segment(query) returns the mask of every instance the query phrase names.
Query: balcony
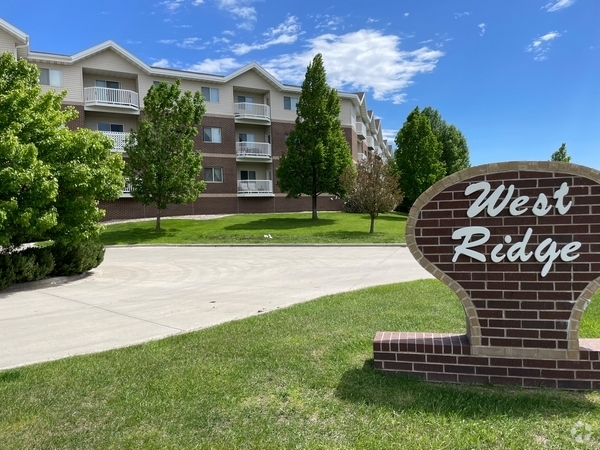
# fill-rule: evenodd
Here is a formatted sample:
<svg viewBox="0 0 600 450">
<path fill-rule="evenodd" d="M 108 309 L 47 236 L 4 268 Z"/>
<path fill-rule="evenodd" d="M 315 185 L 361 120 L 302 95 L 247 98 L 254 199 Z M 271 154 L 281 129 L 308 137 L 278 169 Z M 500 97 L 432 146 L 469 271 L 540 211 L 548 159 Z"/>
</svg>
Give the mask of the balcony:
<svg viewBox="0 0 600 450">
<path fill-rule="evenodd" d="M 236 143 L 236 161 L 241 161 L 272 162 L 271 144 L 259 142 L 248 142 L 245 141 Z"/>
<path fill-rule="evenodd" d="M 364 161 L 367 160 L 367 155 L 364 154 L 359 152 L 357 155 L 357 159 L 360 163 L 360 161 Z"/>
<path fill-rule="evenodd" d="M 375 145 L 374 142 L 374 138 L 371 136 L 367 136 L 366 139 L 366 143 L 369 150 L 374 150 Z"/>
<path fill-rule="evenodd" d="M 244 102 L 246 103 L 234 103 L 234 115 L 236 123 L 263 124 L 270 124 L 270 107 L 263 104 Z"/>
<path fill-rule="evenodd" d="M 237 185 L 238 197 L 274 197 L 272 181 L 270 180 L 237 180 Z"/>
<path fill-rule="evenodd" d="M 126 132 L 115 132 L 99 131 L 104 135 L 110 138 L 114 143 L 112 150 L 114 152 L 124 153 L 124 149 L 125 145 L 130 133 Z"/>
<path fill-rule="evenodd" d="M 86 87 L 84 90 L 84 104 L 86 110 L 95 111 L 110 111 L 114 112 L 117 108 L 122 113 L 139 114 L 139 93 L 128 90 L 99 87 Z"/>
<path fill-rule="evenodd" d="M 132 186 L 129 180 L 127 179 L 125 179 L 125 184 L 123 188 L 122 189 L 122 193 L 120 197 L 123 198 L 129 198 L 133 196 L 131 196 Z"/>
<path fill-rule="evenodd" d="M 356 122 L 354 125 L 357 135 L 358 138 L 362 140 L 363 139 L 367 136 L 365 124 L 361 122 Z"/>
</svg>

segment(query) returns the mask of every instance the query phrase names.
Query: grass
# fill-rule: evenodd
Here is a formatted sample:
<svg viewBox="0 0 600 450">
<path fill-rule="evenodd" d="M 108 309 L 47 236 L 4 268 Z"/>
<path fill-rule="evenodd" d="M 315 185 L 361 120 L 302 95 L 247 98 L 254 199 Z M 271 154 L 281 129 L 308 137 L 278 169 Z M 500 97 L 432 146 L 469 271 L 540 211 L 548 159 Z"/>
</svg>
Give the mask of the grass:
<svg viewBox="0 0 600 450">
<path fill-rule="evenodd" d="M 276 449 L 284 448 L 499 449 L 596 448 L 600 443 L 600 394 L 582 393 L 483 386 L 431 384 L 409 378 L 382 375 L 372 369 L 372 339 L 377 330 L 398 330 L 464 332 L 464 314 L 456 296 L 437 280 L 422 280 L 335 295 L 239 321 L 138 346 L 0 372 L 0 448 L 7 449 L 135 449 L 237 448 Z M 578 445 L 570 431 L 580 421 L 591 426 L 591 441 Z M 583 320 L 598 318 L 598 308 L 593 301 Z"/>
<path fill-rule="evenodd" d="M 332 244 L 405 243 L 405 233 L 406 215 L 399 213 L 382 214 L 375 220 L 375 233 L 369 234 L 370 219 L 368 215 L 336 212 L 337 213 L 319 213 L 319 221 L 312 221 L 310 213 L 276 214 L 243 214 L 208 220 L 170 219 L 161 220 L 161 231 L 155 232 L 155 221 L 133 222 L 108 225 L 101 236 L 101 240 L 105 245 L 128 244 L 252 244 Z M 272 238 L 264 238 L 268 234 Z"/>
</svg>

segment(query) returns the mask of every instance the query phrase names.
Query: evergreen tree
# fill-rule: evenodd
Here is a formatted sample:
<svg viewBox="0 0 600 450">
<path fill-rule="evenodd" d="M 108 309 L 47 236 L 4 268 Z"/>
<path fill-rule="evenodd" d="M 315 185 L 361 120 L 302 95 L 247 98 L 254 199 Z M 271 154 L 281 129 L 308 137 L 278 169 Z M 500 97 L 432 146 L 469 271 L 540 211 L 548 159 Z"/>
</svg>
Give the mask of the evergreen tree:
<svg viewBox="0 0 600 450">
<path fill-rule="evenodd" d="M 129 158 L 126 168 L 126 174 L 132 186 L 132 197 L 145 205 L 155 205 L 157 209 L 156 231 L 160 230 L 161 211 L 167 208 L 169 204 L 181 204 L 194 201 L 206 187 L 205 182 L 197 179 L 200 173 L 202 158 L 200 151 L 194 149 L 193 137 L 198 133 L 198 129 L 205 111 L 204 101 L 198 90 L 194 95 L 189 91 L 181 93 L 179 80 L 171 84 L 164 82 L 151 87 L 144 100 L 143 118 L 140 122 L 138 130 L 132 132 L 125 149 Z"/>
<path fill-rule="evenodd" d="M 298 198 L 302 194 L 312 196 L 312 219 L 317 220 L 317 198 L 322 192 L 341 196 L 340 176 L 344 168 L 352 164 L 351 152 L 342 130 L 339 118 L 340 110 L 340 101 L 336 90 L 329 87 L 326 81 L 326 75 L 321 54 L 317 54 L 308 66 L 297 106 L 297 116 L 294 129 L 286 141 L 287 153 L 282 156 L 276 172 L 278 185 L 282 192 L 286 192 L 289 198 Z"/>
<path fill-rule="evenodd" d="M 410 113 L 395 139 L 397 149 L 395 153 L 395 167 L 400 176 L 400 188 L 404 196 L 404 207 L 409 208 L 419 195 L 436 182 L 445 176 L 446 168 L 441 159 L 442 155 L 442 147 L 432 130 L 430 121 L 427 116 L 421 113 L 417 107 Z"/>
<path fill-rule="evenodd" d="M 551 155 L 551 157 L 550 161 L 569 162 L 571 162 L 571 158 L 567 153 L 566 145 L 567 144 L 563 143 L 562 144 L 558 150 Z"/>
</svg>

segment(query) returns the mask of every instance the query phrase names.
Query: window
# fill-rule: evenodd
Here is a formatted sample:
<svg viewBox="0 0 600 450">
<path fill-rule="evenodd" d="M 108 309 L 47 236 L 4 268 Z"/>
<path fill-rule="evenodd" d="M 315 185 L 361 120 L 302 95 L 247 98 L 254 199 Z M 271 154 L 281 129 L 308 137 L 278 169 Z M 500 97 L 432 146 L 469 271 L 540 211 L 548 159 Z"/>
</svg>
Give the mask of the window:
<svg viewBox="0 0 600 450">
<path fill-rule="evenodd" d="M 284 109 L 289 110 L 296 110 L 298 99 L 297 97 L 292 97 L 284 96 Z"/>
<path fill-rule="evenodd" d="M 160 85 L 161 81 L 155 81 L 157 80 L 153 81 L 153 85 L 156 86 Z M 163 81 L 161 82 L 166 82 L 169 86 L 173 84 L 174 83 L 170 82 Z"/>
<path fill-rule="evenodd" d="M 42 68 L 40 73 L 39 80 L 40 84 L 43 85 L 57 87 L 62 87 L 62 70 L 46 69 Z"/>
<path fill-rule="evenodd" d="M 220 143 L 222 142 L 221 133 L 221 128 L 209 127 L 204 127 L 204 142 Z"/>
<path fill-rule="evenodd" d="M 253 97 L 244 96 L 238 95 L 238 100 L 237 98 L 238 103 L 253 103 Z"/>
<path fill-rule="evenodd" d="M 239 134 L 239 142 L 254 142 L 254 134 L 240 133 Z"/>
<path fill-rule="evenodd" d="M 211 102 L 218 103 L 219 101 L 219 89 L 217 88 L 201 87 L 201 91 L 202 95 L 205 99 L 207 102 Z"/>
<path fill-rule="evenodd" d="M 204 180 L 211 183 L 215 182 L 223 182 L 222 169 L 223 168 L 205 168 L 204 171 Z"/>
<path fill-rule="evenodd" d="M 101 123 L 97 123 L 97 130 L 99 131 L 112 132 L 123 132 L 125 127 L 121 124 Z"/>
<path fill-rule="evenodd" d="M 97 80 L 95 80 L 95 86 L 98 87 L 102 87 L 114 89 L 121 89 L 121 83 L 117 81 Z"/>
<path fill-rule="evenodd" d="M 256 180 L 256 171 L 252 170 L 241 170 L 240 173 L 240 179 L 243 180 Z"/>
</svg>

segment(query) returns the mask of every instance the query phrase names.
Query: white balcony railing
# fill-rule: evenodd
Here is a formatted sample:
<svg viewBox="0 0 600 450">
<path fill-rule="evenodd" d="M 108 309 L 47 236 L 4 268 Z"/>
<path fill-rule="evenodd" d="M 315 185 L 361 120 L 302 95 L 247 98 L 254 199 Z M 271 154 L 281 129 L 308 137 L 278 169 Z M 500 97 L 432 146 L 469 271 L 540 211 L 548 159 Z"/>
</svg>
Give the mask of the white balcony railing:
<svg viewBox="0 0 600 450">
<path fill-rule="evenodd" d="M 132 185 L 129 180 L 129 179 L 126 178 L 124 187 L 122 189 L 122 196 L 130 197 L 131 195 L 132 189 Z"/>
<path fill-rule="evenodd" d="M 103 134 L 113 140 L 114 144 L 113 147 L 113 151 L 118 152 L 124 152 L 124 148 L 127 140 L 130 134 L 131 133 L 125 132 L 115 132 L 99 131 Z"/>
<path fill-rule="evenodd" d="M 273 193 L 273 188 L 271 180 L 237 180 L 237 186 L 238 194 L 266 194 Z"/>
<path fill-rule="evenodd" d="M 270 159 L 272 155 L 271 152 L 271 144 L 267 143 L 257 142 L 242 142 L 236 142 L 236 157 L 256 157 L 261 158 Z"/>
<path fill-rule="evenodd" d="M 234 114 L 236 118 L 258 119 L 263 120 L 270 120 L 270 109 L 268 105 L 261 104 L 255 103 L 249 103 L 246 102 L 242 103 L 234 103 Z"/>
<path fill-rule="evenodd" d="M 366 142 L 367 146 L 370 150 L 373 150 L 374 148 L 374 138 L 371 136 L 367 136 L 366 138 Z"/>
<path fill-rule="evenodd" d="M 358 161 L 363 161 L 367 160 L 367 156 L 363 153 L 360 153 L 360 151 L 357 155 Z"/>
<path fill-rule="evenodd" d="M 99 87 L 86 87 L 84 90 L 84 101 L 86 106 L 113 106 L 125 108 L 139 109 L 139 96 L 137 92 L 128 90 Z"/>
<path fill-rule="evenodd" d="M 364 139 L 366 136 L 366 128 L 363 122 L 356 122 L 354 125 L 357 135 L 360 139 Z"/>
</svg>

